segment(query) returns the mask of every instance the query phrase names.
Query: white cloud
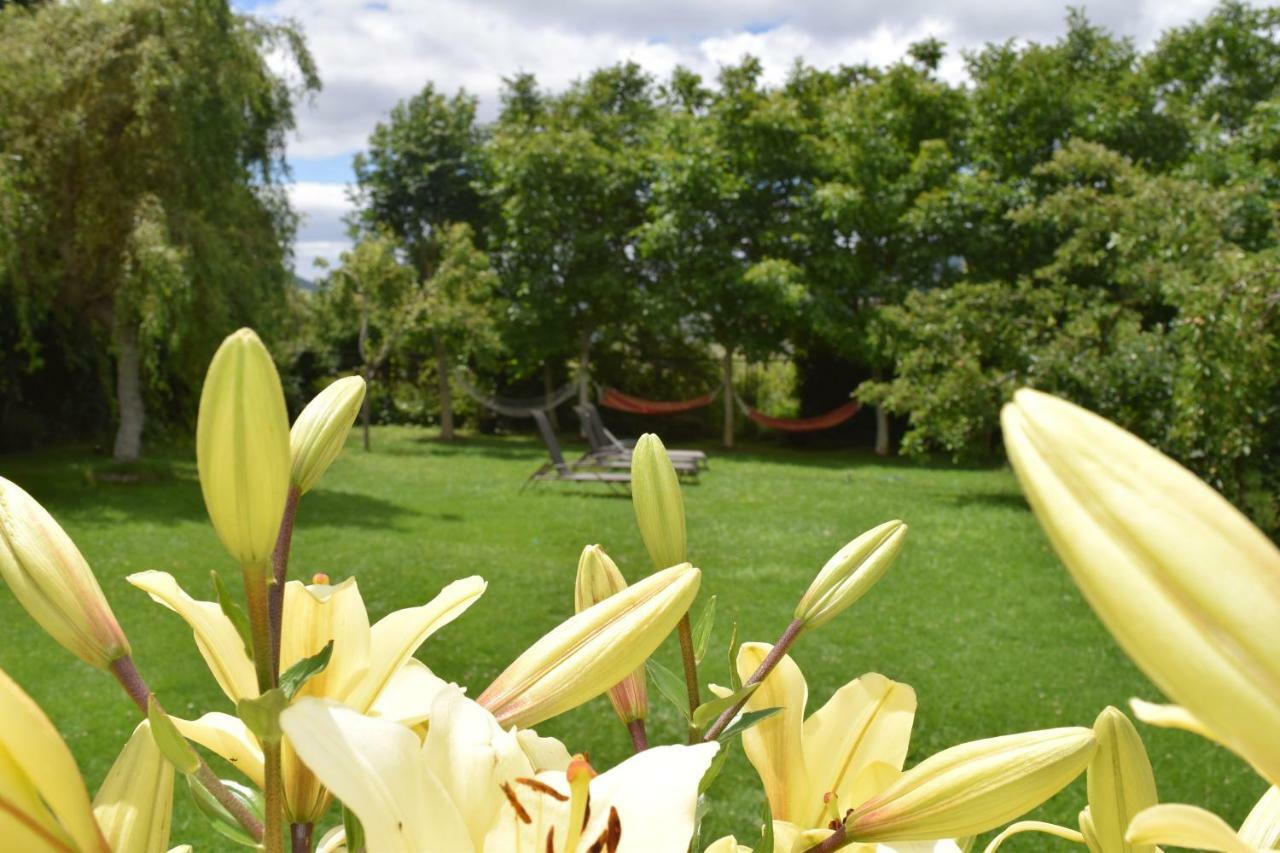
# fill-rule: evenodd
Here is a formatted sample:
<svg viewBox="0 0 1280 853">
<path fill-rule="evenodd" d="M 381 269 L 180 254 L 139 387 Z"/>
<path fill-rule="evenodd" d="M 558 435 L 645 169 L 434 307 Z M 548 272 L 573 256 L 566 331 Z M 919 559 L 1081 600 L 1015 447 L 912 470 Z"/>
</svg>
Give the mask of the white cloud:
<svg viewBox="0 0 1280 853">
<path fill-rule="evenodd" d="M 297 273 L 305 278 L 312 278 L 320 274 L 314 263 L 318 257 L 334 262 L 338 255 L 350 245 L 343 219 L 352 209 L 346 195 L 349 188 L 343 184 L 312 182 L 299 182 L 291 185 L 289 189 L 291 203 L 302 216 L 294 249 L 295 255 L 294 267 Z"/>
<path fill-rule="evenodd" d="M 867 62 L 882 65 L 898 59 L 909 44 L 931 34 L 947 42 L 949 53 L 940 72 L 954 83 L 964 78 L 961 50 L 1015 37 L 1049 41 L 1062 32 L 1066 3 L 1017 0 L 837 0 L 802 2 L 787 0 L 651 0 L 642 4 L 629 0 L 463 0 L 278 0 L 257 4 L 255 12 L 270 18 L 292 18 L 302 26 L 325 86 L 312 105 L 299 105 L 297 134 L 289 143 L 290 159 L 331 158 L 360 151 L 373 127 L 397 102 L 418 92 L 428 81 L 447 93 L 463 87 L 480 98 L 482 119 L 496 115 L 502 78 L 524 70 L 535 74 L 543 86 L 558 90 L 597 67 L 632 59 L 661 78 L 679 63 L 712 78 L 719 67 L 750 53 L 762 59 L 767 81 L 781 81 L 797 56 L 818 67 Z M 1207 13 L 1214 0 L 1098 0 L 1087 7 L 1091 19 L 1146 46 L 1164 29 Z M 294 198 L 309 220 L 299 233 L 298 270 L 307 276 L 312 256 L 332 256 L 347 243 L 339 220 L 348 207 L 341 184 L 298 184 Z"/>
</svg>

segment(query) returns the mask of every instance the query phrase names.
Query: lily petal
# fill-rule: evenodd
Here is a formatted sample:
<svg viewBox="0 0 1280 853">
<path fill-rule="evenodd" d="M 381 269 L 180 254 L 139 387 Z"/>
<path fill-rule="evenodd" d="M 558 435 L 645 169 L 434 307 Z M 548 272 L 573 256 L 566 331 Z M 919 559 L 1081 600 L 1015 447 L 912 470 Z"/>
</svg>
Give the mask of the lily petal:
<svg viewBox="0 0 1280 853">
<path fill-rule="evenodd" d="M 435 697 L 450 684 L 438 677 L 424 664 L 415 658 L 410 658 L 392 677 L 385 688 L 377 697 L 368 712 L 370 716 L 386 718 L 411 727 L 429 720 Z"/>
<path fill-rule="evenodd" d="M 1243 822 L 1238 833 L 1241 840 L 1248 845 L 1264 850 L 1276 849 L 1280 844 L 1280 788 L 1272 786 L 1263 795 L 1255 805 Z"/>
<path fill-rule="evenodd" d="M 111 849 L 117 853 L 161 853 L 168 847 L 173 805 L 174 767 L 160 752 L 152 737 L 149 724 L 144 720 L 137 727 L 114 763 L 93 802 L 94 815 Z"/>
<path fill-rule="evenodd" d="M 390 721 L 369 717 L 335 702 L 305 698 L 288 707 L 281 715 L 281 725 L 300 757 L 326 787 L 360 818 L 369 849 L 386 853 L 416 853 L 430 848 L 465 853 L 474 849 L 461 815 L 437 779 L 427 770 L 418 739 L 408 728 Z"/>
<path fill-rule="evenodd" d="M 1091 840 L 1102 850 L 1120 853 L 1156 853 L 1152 845 L 1132 845 L 1125 840 L 1126 829 L 1135 815 L 1158 802 L 1155 779 L 1146 750 L 1134 726 L 1125 715 L 1110 705 L 1100 713 L 1094 725 L 1097 747 L 1087 770 L 1087 791 Z"/>
<path fill-rule="evenodd" d="M 222 690 L 233 703 L 242 698 L 258 696 L 257 683 L 253 665 L 245 652 L 243 641 L 230 620 L 225 616 L 217 603 L 197 600 L 188 595 L 170 574 L 157 571 L 145 571 L 127 576 L 130 583 L 147 593 L 154 600 L 181 616 L 192 629 L 198 649 Z"/>
<path fill-rule="evenodd" d="M 1083 845 L 1085 843 L 1084 836 L 1078 831 L 1047 822 L 1030 820 L 1013 823 L 996 836 L 985 849 L 983 853 L 995 853 L 1010 836 L 1027 832 L 1036 832 L 1054 836 Z"/>
<path fill-rule="evenodd" d="M 762 780 L 773 818 L 780 821 L 802 822 L 814 811 L 803 739 L 803 724 L 807 695 L 807 684 L 799 668 L 789 656 L 785 655 L 750 697 L 745 707 L 747 711 L 778 707 L 782 710 L 744 732 L 742 736 L 743 749 Z M 745 683 L 772 649 L 769 644 L 751 642 L 741 645 L 737 660 L 739 674 Z M 817 808 L 821 807 L 822 792 L 818 792 Z"/>
<path fill-rule="evenodd" d="M 1126 837 L 1133 844 L 1163 844 L 1229 853 L 1258 853 L 1255 849 L 1246 843 L 1219 817 L 1201 808 L 1180 804 L 1161 804 L 1140 812 L 1129 825 Z"/>
<path fill-rule="evenodd" d="M 205 747 L 229 762 L 260 788 L 264 785 L 264 760 L 262 750 L 255 737 L 239 718 L 225 713 L 211 712 L 194 721 L 172 718 L 176 726 L 185 737 Z"/>
<path fill-rule="evenodd" d="M 360 682 L 346 698 L 346 704 L 360 711 L 368 710 L 399 669 L 432 634 L 458 617 L 485 591 L 486 583 L 477 575 L 449 583 L 433 600 L 422 606 L 400 610 L 387 615 L 372 627 L 368 670 Z"/>
<path fill-rule="evenodd" d="M 1134 716 L 1145 723 L 1165 728 L 1179 729 L 1193 733 L 1210 740 L 1222 743 L 1201 721 L 1185 708 L 1179 705 L 1151 703 L 1137 698 L 1132 698 L 1129 703 Z"/>
<path fill-rule="evenodd" d="M 284 612 L 286 616 L 281 638 L 280 667 L 282 673 L 298 661 L 320 652 L 332 640 L 334 645 L 327 667 L 307 680 L 297 695 L 341 699 L 353 690 L 368 670 L 370 651 L 370 628 L 363 600 L 354 577 L 335 585 L 321 584 L 305 585 L 296 581 L 287 582 L 284 592 Z"/>
</svg>

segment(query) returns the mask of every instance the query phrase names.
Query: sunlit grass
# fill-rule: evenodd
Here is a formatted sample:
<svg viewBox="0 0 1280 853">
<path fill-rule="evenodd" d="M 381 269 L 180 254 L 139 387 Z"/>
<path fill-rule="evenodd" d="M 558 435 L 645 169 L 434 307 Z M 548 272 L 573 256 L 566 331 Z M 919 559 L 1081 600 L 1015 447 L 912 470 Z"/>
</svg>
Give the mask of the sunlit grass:
<svg viewBox="0 0 1280 853">
<path fill-rule="evenodd" d="M 850 611 L 802 641 L 793 652 L 811 686 L 810 712 L 847 680 L 873 670 L 915 686 L 920 704 L 909 763 L 956 742 L 1020 730 L 1090 722 L 1103 706 L 1158 695 L 1102 630 L 1053 556 L 1006 470 L 919 466 L 858 454 L 758 447 L 725 454 L 710 448 L 713 468 L 685 492 L 691 559 L 704 570 L 702 600 L 715 593 L 720 615 L 704 681 L 727 681 L 726 647 L 732 621 L 745 639 L 772 641 L 786 625 L 796 599 L 827 556 L 863 529 L 896 516 L 912 526 L 904 556 L 878 587 Z M 420 430 L 385 427 L 374 432 L 374 453 L 364 454 L 355 439 L 318 488 L 303 500 L 294 542 L 293 577 L 356 575 L 372 617 L 426 600 L 452 578 L 477 573 L 490 582 L 488 592 L 466 615 L 427 643 L 419 655 L 440 675 L 467 685 L 475 696 L 520 650 L 572 612 L 574 570 L 582 545 L 600 542 L 632 579 L 649 569 L 628 501 L 579 486 L 542 485 L 519 492 L 544 453 L 528 439 L 473 438 L 445 446 Z M 194 594 L 211 597 L 209 570 L 236 575 L 207 522 L 188 448 L 155 452 L 160 463 L 136 482 L 103 482 L 97 456 L 70 450 L 0 458 L 0 473 L 22 484 L 63 523 L 92 563 L 134 646 L 139 665 L 172 714 L 231 709 L 197 655 L 185 624 L 124 582 L 125 574 L 145 569 L 170 570 Z M 40 702 L 70 743 L 93 789 L 134 724 L 133 708 L 109 679 L 73 658 L 38 631 L 6 591 L 0 593 L 0 664 Z M 1142 727 L 1164 800 L 1200 802 L 1236 824 L 1265 787 L 1240 761 L 1190 735 Z M 750 845 L 762 801 L 758 783 L 738 748 L 714 790 L 703 842 L 730 831 Z M 604 767 L 626 757 L 630 742 L 603 699 L 541 727 Z M 226 846 L 195 818 L 181 789 L 173 842 L 188 841 L 205 851 Z M 675 741 L 684 731 L 673 710 L 652 690 L 651 740 Z M 1038 816 L 1074 826 L 1084 793 L 1074 788 L 1051 802 Z M 1035 836 L 1008 844 L 1008 850 L 1067 849 L 1069 845 Z M 677 668 L 674 638 L 662 652 L 664 661 Z"/>
</svg>

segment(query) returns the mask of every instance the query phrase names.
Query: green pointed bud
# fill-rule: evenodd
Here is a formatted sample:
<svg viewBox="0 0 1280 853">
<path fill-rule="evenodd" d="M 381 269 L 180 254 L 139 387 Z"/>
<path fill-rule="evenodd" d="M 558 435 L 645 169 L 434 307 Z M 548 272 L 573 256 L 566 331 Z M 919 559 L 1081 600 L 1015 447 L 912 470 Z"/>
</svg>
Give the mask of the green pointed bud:
<svg viewBox="0 0 1280 853">
<path fill-rule="evenodd" d="M 578 706 L 602 694 L 639 668 L 675 627 L 696 596 L 700 582 L 700 570 L 684 563 L 655 573 L 569 618 L 525 650 L 478 698 L 478 703 L 490 711 L 504 728 L 515 725 L 524 729 Z"/>
<path fill-rule="evenodd" d="M 1087 771 L 1088 812 L 1091 825 L 1088 831 L 1081 827 L 1086 839 L 1093 838 L 1097 851 L 1124 853 L 1155 853 L 1155 845 L 1134 845 L 1125 840 L 1126 831 L 1133 818 L 1144 809 L 1158 802 L 1155 780 L 1148 756 L 1139 734 L 1128 718 L 1114 707 L 1107 707 L 1099 715 L 1093 726 L 1098 745 Z"/>
<path fill-rule="evenodd" d="M 0 477 L 0 573 L 18 601 L 36 622 L 57 642 L 90 665 L 104 670 L 114 661 L 129 655 L 130 646 L 91 569 L 69 536 L 37 501 L 11 481 Z"/>
<path fill-rule="evenodd" d="M 683 501 L 677 475 L 661 440 L 655 434 L 645 434 L 637 442 L 632 454 L 631 470 L 633 507 L 645 546 L 656 570 L 683 563 L 687 558 L 686 528 Z"/>
<path fill-rule="evenodd" d="M 177 770 L 186 776 L 196 772 L 200 765 L 199 755 L 177 728 L 169 716 L 156 701 L 154 696 L 150 696 L 148 700 L 147 719 L 150 725 L 151 735 L 160 752 Z"/>
<path fill-rule="evenodd" d="M 200 483 L 210 519 L 224 547 L 242 565 L 265 565 L 272 555 L 288 496 L 290 463 L 289 426 L 281 384 L 270 354 L 254 332 L 245 328 L 227 337 L 213 357 L 202 389 L 197 428 L 197 458 Z"/>
<path fill-rule="evenodd" d="M 794 618 L 805 623 L 806 628 L 816 627 L 829 621 L 863 596 L 877 583 L 896 559 L 903 545 L 908 528 L 902 521 L 894 520 L 880 525 L 864 533 L 849 543 L 829 559 L 810 585 L 794 611 Z"/>
<path fill-rule="evenodd" d="M 307 404 L 289 431 L 292 461 L 291 483 L 301 494 L 305 494 L 316 484 L 344 447 L 349 432 L 365 396 L 365 380 L 353 375 L 333 382 Z"/>
<path fill-rule="evenodd" d="M 575 587 L 575 611 L 579 613 L 613 595 L 621 592 L 627 588 L 627 583 L 614 562 L 598 544 L 585 547 L 579 561 Z M 646 676 L 643 662 L 637 669 L 617 684 L 610 688 L 607 695 L 618 716 L 624 724 L 646 718 L 648 709 Z"/>
<path fill-rule="evenodd" d="M 1075 779 L 1088 765 L 1097 743 L 1094 733 L 1088 728 L 1068 727 L 1017 734 L 970 742 L 937 753 L 906 772 L 874 798 L 857 807 L 844 822 L 849 839 L 860 843 L 925 840 L 975 835 L 996 828 L 1035 808 Z"/>
</svg>

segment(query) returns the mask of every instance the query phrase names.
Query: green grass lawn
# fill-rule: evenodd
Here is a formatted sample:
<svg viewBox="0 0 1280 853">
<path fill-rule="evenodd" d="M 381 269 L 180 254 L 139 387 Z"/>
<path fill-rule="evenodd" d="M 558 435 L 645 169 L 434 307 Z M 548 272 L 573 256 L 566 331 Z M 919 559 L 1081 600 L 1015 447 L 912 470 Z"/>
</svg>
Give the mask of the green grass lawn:
<svg viewBox="0 0 1280 853">
<path fill-rule="evenodd" d="M 939 749 L 970 739 L 1044 727 L 1091 724 L 1099 709 L 1135 696 L 1159 697 L 1097 623 L 1051 552 L 1007 469 L 962 469 L 887 461 L 863 453 L 809 452 L 757 447 L 726 454 L 713 451 L 712 469 L 685 491 L 691 560 L 704 571 L 700 601 L 717 594 L 720 614 L 705 680 L 726 681 L 725 648 L 733 621 L 745 639 L 771 642 L 785 626 L 798 596 L 827 557 L 861 530 L 896 516 L 912 526 L 904 554 L 880 584 L 855 607 L 801 642 L 792 653 L 809 680 L 811 712 L 845 681 L 872 670 L 913 685 L 920 699 L 909 765 Z M 301 506 L 291 566 L 294 578 L 326 571 L 335 581 L 355 574 L 373 618 L 428 599 L 450 579 L 477 573 L 490 582 L 487 593 L 463 617 L 428 641 L 419 654 L 439 675 L 468 686 L 473 697 L 525 646 L 571 613 L 577 556 L 584 544 L 600 542 L 632 579 L 649 571 L 629 500 L 556 483 L 518 491 L 544 453 L 529 439 L 474 438 L 444 445 L 418 429 L 384 428 L 374 432 L 374 453 L 363 454 L 354 436 L 347 451 Z M 207 710 L 231 710 L 198 656 L 186 624 L 122 580 L 130 571 L 169 570 L 196 596 L 210 598 L 209 570 L 236 574 L 206 519 L 189 448 L 154 452 L 171 476 L 150 482 L 105 485 L 85 475 L 100 460 L 79 449 L 0 457 L 0 473 L 27 488 L 65 526 L 93 565 L 132 642 L 138 665 L 172 714 L 193 716 Z M 73 658 L 41 633 L 6 591 L 0 592 L 0 665 L 31 693 L 62 731 L 94 791 L 135 722 L 133 708 L 110 679 Z M 1189 734 L 1140 727 L 1156 769 L 1162 800 L 1198 802 L 1236 824 L 1266 787 L 1241 761 Z M 713 791 L 714 804 L 702 838 L 733 832 L 750 844 L 763 800 L 758 781 L 738 748 Z M 540 727 L 605 767 L 626 757 L 630 742 L 603 698 Z M 180 789 L 173 838 L 209 851 L 226 847 L 198 822 Z M 651 740 L 675 742 L 683 731 L 675 714 L 651 688 Z M 1085 796 L 1079 783 L 1044 807 L 1036 816 L 1073 826 Z M 1008 844 L 1008 850 L 1069 849 L 1067 843 L 1031 835 Z M 673 637 L 659 655 L 674 669 L 679 662 Z"/>
</svg>

